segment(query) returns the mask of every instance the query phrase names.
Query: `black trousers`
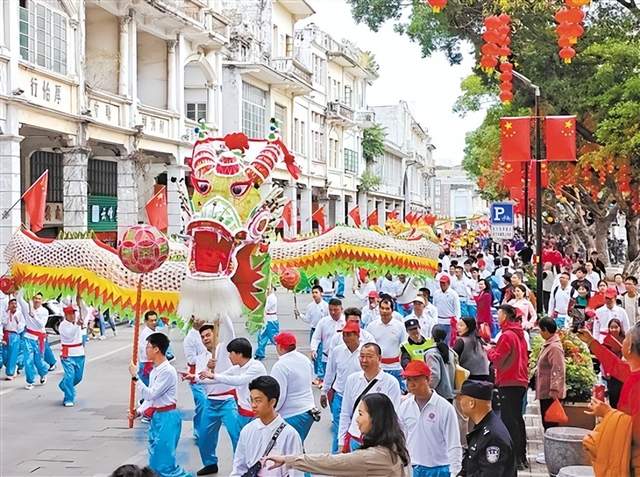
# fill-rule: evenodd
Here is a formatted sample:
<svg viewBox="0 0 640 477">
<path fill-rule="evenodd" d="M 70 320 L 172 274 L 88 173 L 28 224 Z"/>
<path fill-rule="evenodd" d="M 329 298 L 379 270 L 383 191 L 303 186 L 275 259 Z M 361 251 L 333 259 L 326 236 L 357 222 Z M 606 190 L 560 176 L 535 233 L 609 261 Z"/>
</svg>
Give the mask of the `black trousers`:
<svg viewBox="0 0 640 477">
<path fill-rule="evenodd" d="M 519 386 L 506 386 L 497 388 L 500 396 L 501 412 L 501 418 L 505 426 L 508 430 L 513 444 L 513 452 L 517 462 L 522 461 L 526 461 L 526 429 L 523 417 L 523 403 L 527 388 Z"/>
<path fill-rule="evenodd" d="M 542 423 L 544 430 L 552 427 L 556 427 L 560 424 L 553 422 L 549 422 L 545 420 L 545 416 L 548 409 L 554 401 L 553 399 L 540 399 L 540 408 Z"/>
</svg>

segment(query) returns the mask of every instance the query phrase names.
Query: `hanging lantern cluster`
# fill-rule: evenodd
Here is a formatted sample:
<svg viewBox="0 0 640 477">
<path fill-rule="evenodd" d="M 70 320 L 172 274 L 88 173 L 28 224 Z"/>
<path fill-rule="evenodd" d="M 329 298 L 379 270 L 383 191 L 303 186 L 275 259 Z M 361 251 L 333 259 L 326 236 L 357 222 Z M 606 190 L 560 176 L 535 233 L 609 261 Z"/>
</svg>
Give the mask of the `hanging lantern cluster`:
<svg viewBox="0 0 640 477">
<path fill-rule="evenodd" d="M 504 13 L 498 16 L 494 15 L 487 17 L 484 21 L 485 31 L 483 34 L 484 43 L 481 49 L 482 54 L 480 64 L 482 70 L 489 74 L 493 72 L 499 64 L 500 75 L 500 98 L 503 103 L 510 103 L 513 98 L 513 89 L 512 85 L 513 71 L 513 65 L 508 61 L 511 54 L 511 19 L 508 14 Z"/>
<path fill-rule="evenodd" d="M 556 32 L 558 36 L 558 45 L 560 48 L 559 55 L 565 64 L 570 64 L 572 60 L 576 55 L 574 47 L 578 40 L 584 33 L 583 23 L 585 15 L 581 7 L 589 3 L 589 0 L 565 0 L 566 5 L 556 12 L 555 17 L 558 24 L 556 28 Z"/>
<path fill-rule="evenodd" d="M 447 0 L 427 0 L 427 2 L 431 7 L 433 12 L 436 13 L 440 13 L 445 6 L 447 5 Z"/>
</svg>

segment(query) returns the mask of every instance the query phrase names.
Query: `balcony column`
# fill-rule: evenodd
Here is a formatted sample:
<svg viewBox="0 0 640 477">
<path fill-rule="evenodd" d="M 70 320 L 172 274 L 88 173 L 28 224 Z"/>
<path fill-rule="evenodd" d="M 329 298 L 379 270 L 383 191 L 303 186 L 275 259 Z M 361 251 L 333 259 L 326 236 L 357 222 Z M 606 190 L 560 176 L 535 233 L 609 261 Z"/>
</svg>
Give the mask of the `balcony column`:
<svg viewBox="0 0 640 477">
<path fill-rule="evenodd" d="M 138 124 L 140 124 L 138 114 L 137 71 L 137 26 L 136 24 L 133 10 L 131 10 L 129 16 L 130 18 L 128 30 L 128 43 L 129 47 L 128 56 L 124 61 L 128 61 L 128 69 L 129 91 L 132 102 L 130 109 L 129 117 L 131 126 Z"/>
<path fill-rule="evenodd" d="M 210 127 L 214 129 L 218 129 L 219 125 L 217 121 L 216 108 L 216 86 L 214 82 L 209 81 L 206 84 L 207 109 L 206 113 L 207 123 Z"/>
<path fill-rule="evenodd" d="M 130 64 L 129 49 L 129 25 L 131 21 L 131 16 L 125 16 L 119 18 L 119 59 L 120 57 L 119 66 L 119 78 L 118 91 L 121 96 L 129 96 L 129 68 Z"/>
<path fill-rule="evenodd" d="M 386 217 L 386 200 L 382 199 L 384 200 L 379 201 L 377 205 L 378 225 L 384 225 L 384 224 Z"/>
<path fill-rule="evenodd" d="M 297 234 L 297 210 L 298 206 L 297 201 L 297 188 L 295 182 L 290 181 L 286 187 L 284 191 L 284 197 L 286 197 L 287 201 L 291 200 L 291 212 L 292 226 L 284 225 L 284 234 L 285 238 L 295 238 Z"/>
<path fill-rule="evenodd" d="M 117 163 L 117 197 L 118 201 L 117 205 L 118 217 L 118 239 L 121 239 L 127 228 L 138 223 L 138 184 L 136 181 L 137 172 L 135 166 L 135 158 L 131 155 L 120 158 Z"/>
<path fill-rule="evenodd" d="M 176 40 L 169 40 L 166 42 L 167 46 L 167 109 L 170 111 L 177 111 L 176 102 L 176 51 Z"/>
<path fill-rule="evenodd" d="M 342 193 L 335 202 L 335 224 L 333 225 L 345 224 L 345 197 L 344 193 Z"/>
<path fill-rule="evenodd" d="M 312 228 L 311 219 L 312 209 L 312 191 L 311 187 L 306 187 L 300 190 L 301 199 L 299 204 L 297 204 L 300 210 L 300 229 L 299 233 L 303 234 L 307 234 L 311 232 Z"/>
<path fill-rule="evenodd" d="M 368 205 L 369 201 L 368 199 L 368 195 L 366 191 L 359 191 L 357 197 L 357 202 L 361 223 L 366 224 L 366 219 L 368 212 Z"/>
<path fill-rule="evenodd" d="M 171 164 L 167 166 L 167 199 L 168 221 L 168 234 L 175 234 L 182 233 L 183 229 L 181 203 L 178 189 L 180 182 L 180 180 L 184 178 L 184 167 L 179 165 Z"/>
<path fill-rule="evenodd" d="M 63 197 L 64 219 L 64 232 L 87 232 L 88 222 L 88 200 L 87 196 L 88 188 L 87 182 L 89 149 L 80 146 L 76 146 L 63 150 Z"/>
<path fill-rule="evenodd" d="M 0 202 L 2 205 L 0 212 L 4 213 L 9 207 L 18 201 L 21 195 L 21 170 L 20 143 L 24 137 L 18 135 L 17 130 L 12 134 L 0 134 L 0 162 L 3 166 L 0 169 Z M 21 205 L 19 202 L 8 214 L 6 218 L 0 218 L 0 250 L 4 250 L 16 230 L 20 229 L 21 219 Z M 4 274 L 7 270 L 7 266 L 5 262 L 4 253 L 0 257 L 0 274 Z M 17 118 L 17 113 L 14 106 L 9 104 L 9 114 L 14 114 Z"/>
</svg>

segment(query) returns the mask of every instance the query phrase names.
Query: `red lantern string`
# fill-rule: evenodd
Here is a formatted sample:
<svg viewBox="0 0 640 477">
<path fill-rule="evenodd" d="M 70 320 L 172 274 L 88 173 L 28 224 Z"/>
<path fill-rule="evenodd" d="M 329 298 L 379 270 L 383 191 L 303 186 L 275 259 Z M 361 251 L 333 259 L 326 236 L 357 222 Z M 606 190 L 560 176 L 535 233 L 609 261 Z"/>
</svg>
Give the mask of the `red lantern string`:
<svg viewBox="0 0 640 477">
<path fill-rule="evenodd" d="M 576 53 L 573 47 L 584 33 L 584 28 L 582 24 L 585 18 L 585 14 L 581 7 L 590 3 L 590 0 L 565 0 L 566 6 L 559 9 L 555 15 L 555 19 L 558 24 L 556 28 L 556 32 L 558 36 L 558 45 L 560 48 L 559 55 L 565 64 L 570 64 L 576 55 Z"/>
</svg>

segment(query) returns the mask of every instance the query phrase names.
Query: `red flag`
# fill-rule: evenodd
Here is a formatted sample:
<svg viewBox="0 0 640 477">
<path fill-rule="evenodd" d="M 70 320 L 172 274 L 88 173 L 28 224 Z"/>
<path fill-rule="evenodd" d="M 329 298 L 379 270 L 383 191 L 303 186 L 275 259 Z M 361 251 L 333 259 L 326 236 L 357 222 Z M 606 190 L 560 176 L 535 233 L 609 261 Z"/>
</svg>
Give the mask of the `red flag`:
<svg viewBox="0 0 640 477">
<path fill-rule="evenodd" d="M 325 219 L 324 206 L 320 207 L 312 214 L 311 219 L 317 223 L 321 231 L 324 232 L 326 225 Z"/>
<path fill-rule="evenodd" d="M 361 220 L 359 206 L 357 205 L 352 209 L 350 210 L 348 214 L 351 218 L 353 221 L 356 227 L 360 228 L 361 226 Z"/>
<path fill-rule="evenodd" d="M 24 201 L 26 214 L 29 220 L 30 228 L 33 232 L 37 232 L 43 229 L 45 213 L 48 182 L 48 169 L 43 172 L 43 173 L 20 198 Z"/>
<path fill-rule="evenodd" d="M 531 117 L 504 117 L 500 119 L 501 152 L 502 158 L 505 162 L 525 162 L 531 160 L 531 139 L 530 135 L 531 127 Z"/>
<path fill-rule="evenodd" d="M 367 220 L 367 226 L 369 226 L 370 227 L 374 225 L 378 225 L 379 222 L 377 209 L 375 209 L 368 215 Z"/>
<path fill-rule="evenodd" d="M 166 231 L 168 227 L 168 213 L 166 192 L 166 188 L 163 186 L 158 191 L 147 203 L 145 206 L 146 213 L 150 224 L 161 231 Z"/>
<path fill-rule="evenodd" d="M 398 217 L 398 213 L 396 210 L 392 210 L 386 214 L 387 220 L 391 220 L 399 218 Z"/>
<path fill-rule="evenodd" d="M 549 116 L 545 118 L 545 125 L 544 127 L 546 147 L 546 158 L 550 161 L 576 161 L 576 116 Z"/>
<path fill-rule="evenodd" d="M 288 228 L 292 226 L 292 200 L 289 200 L 284 207 L 282 213 L 282 217 L 283 221 L 287 224 Z"/>
<path fill-rule="evenodd" d="M 502 181 L 504 188 L 510 189 L 513 187 L 521 187 L 523 178 L 523 163 L 505 163 L 503 176 Z"/>
<path fill-rule="evenodd" d="M 529 196 L 535 198 L 535 193 L 537 181 L 536 180 L 536 167 L 535 162 L 531 162 L 529 166 Z M 549 169 L 547 161 L 541 161 L 541 182 L 542 188 L 547 188 L 549 185 Z"/>
</svg>

